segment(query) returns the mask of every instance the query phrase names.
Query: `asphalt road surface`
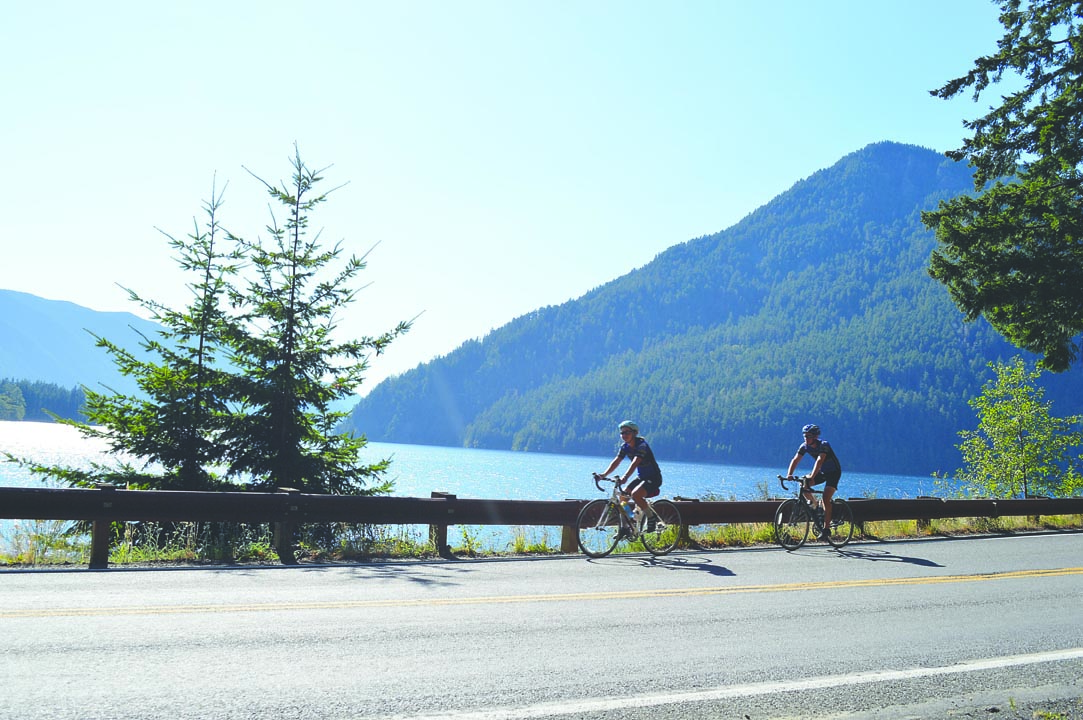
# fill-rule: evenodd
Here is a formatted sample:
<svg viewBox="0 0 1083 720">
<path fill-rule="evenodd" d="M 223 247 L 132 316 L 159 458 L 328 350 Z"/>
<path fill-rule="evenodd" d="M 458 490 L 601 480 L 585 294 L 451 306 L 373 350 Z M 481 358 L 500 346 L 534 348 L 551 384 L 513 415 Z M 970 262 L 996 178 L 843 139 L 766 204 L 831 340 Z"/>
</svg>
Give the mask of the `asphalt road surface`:
<svg viewBox="0 0 1083 720">
<path fill-rule="evenodd" d="M 637 554 L 590 561 L 582 557 L 382 563 L 370 565 L 140 570 L 0 571 L 0 719 L 314 719 L 670 718 L 1029 718 L 1036 708 L 1083 716 L 1083 534 L 1064 534 L 853 544 L 839 552 L 817 544 L 792 553 L 773 548 L 678 553 L 659 559 Z"/>
</svg>

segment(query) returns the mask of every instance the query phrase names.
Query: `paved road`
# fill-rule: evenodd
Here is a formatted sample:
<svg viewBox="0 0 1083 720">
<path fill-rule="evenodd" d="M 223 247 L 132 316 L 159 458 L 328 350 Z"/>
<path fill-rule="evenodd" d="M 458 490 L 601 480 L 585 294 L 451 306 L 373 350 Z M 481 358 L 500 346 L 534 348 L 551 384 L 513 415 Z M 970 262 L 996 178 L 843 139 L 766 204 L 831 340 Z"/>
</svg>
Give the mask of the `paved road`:
<svg viewBox="0 0 1083 720">
<path fill-rule="evenodd" d="M 659 560 L 640 555 L 602 559 L 555 558 L 284 568 L 0 572 L 0 719 L 243 718 L 579 718 L 990 717 L 1029 717 L 1031 707 L 1072 707 L 1077 719 L 1083 709 L 1083 534 L 857 544 L 838 552 L 814 545 L 791 554 L 772 548 L 677 554 Z"/>
</svg>

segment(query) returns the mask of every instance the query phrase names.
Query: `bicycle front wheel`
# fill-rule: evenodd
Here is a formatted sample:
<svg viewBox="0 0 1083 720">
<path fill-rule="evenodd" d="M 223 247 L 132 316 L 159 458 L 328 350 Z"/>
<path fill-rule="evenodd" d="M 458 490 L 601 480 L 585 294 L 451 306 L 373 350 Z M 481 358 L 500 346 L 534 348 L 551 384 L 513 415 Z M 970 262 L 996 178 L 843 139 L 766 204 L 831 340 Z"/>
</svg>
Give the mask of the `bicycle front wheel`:
<svg viewBox="0 0 1083 720">
<path fill-rule="evenodd" d="M 838 548 L 845 546 L 851 539 L 854 531 L 852 511 L 847 501 L 840 499 L 831 499 L 832 517 L 830 525 L 830 533 L 827 539 L 832 546 Z"/>
<path fill-rule="evenodd" d="M 669 500 L 659 500 L 651 504 L 655 517 L 647 519 L 640 535 L 640 539 L 647 550 L 653 555 L 663 555 L 668 553 L 676 547 L 680 539 L 681 525 L 681 517 L 677 506 Z"/>
<path fill-rule="evenodd" d="M 601 558 L 611 553 L 616 546 L 620 536 L 622 510 L 610 501 L 598 499 L 589 502 L 582 508 L 577 520 L 578 542 L 580 549 L 587 555 L 593 558 Z"/>
<path fill-rule="evenodd" d="M 776 539 L 780 546 L 788 550 L 794 550 L 802 546 L 808 537 L 811 518 L 804 503 L 792 498 L 782 502 L 777 509 L 774 516 L 774 529 Z"/>
</svg>

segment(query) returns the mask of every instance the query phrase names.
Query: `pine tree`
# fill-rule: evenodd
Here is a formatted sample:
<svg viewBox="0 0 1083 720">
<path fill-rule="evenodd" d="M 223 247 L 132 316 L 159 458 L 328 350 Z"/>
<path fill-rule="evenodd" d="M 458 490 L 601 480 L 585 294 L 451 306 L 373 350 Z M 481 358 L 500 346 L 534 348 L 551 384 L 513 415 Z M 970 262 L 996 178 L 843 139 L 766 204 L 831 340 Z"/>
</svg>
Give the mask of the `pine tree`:
<svg viewBox="0 0 1083 720">
<path fill-rule="evenodd" d="M 272 215 L 268 241 L 234 238 L 253 267 L 254 275 L 243 290 L 233 288 L 230 300 L 241 311 L 226 340 L 236 367 L 230 398 L 238 406 L 222 436 L 229 446 L 230 474 L 248 474 L 257 488 L 289 487 L 309 492 L 347 494 L 385 490 L 387 486 L 364 487 L 387 468 L 386 461 L 368 466 L 358 464 L 358 452 L 367 444 L 365 438 L 334 431 L 347 413 L 332 411 L 332 402 L 352 396 L 362 381 L 371 354 L 380 354 L 393 339 L 409 329 L 409 323 L 400 323 L 394 330 L 379 336 L 344 342 L 333 341 L 338 316 L 356 297 L 350 281 L 367 266 L 363 257 L 348 256 L 339 270 L 327 273 L 342 256 L 341 242 L 328 250 L 321 247 L 320 234 L 309 231 L 310 214 L 327 199 L 328 193 L 318 194 L 314 188 L 323 178 L 295 153 L 291 185 L 280 188 L 260 179 L 272 199 L 286 211 L 283 225 Z"/>
<path fill-rule="evenodd" d="M 982 117 L 964 123 L 974 133 L 961 148 L 946 155 L 973 165 L 976 195 L 963 195 L 941 204 L 936 211 L 923 213 L 923 222 L 935 230 L 939 246 L 931 258 L 929 273 L 949 289 L 952 299 L 970 321 L 982 316 L 1013 345 L 1040 355 L 1041 366 L 1058 372 L 1067 370 L 1079 355 L 1079 337 L 1083 329 L 1083 133 L 1083 6 L 1076 0 L 1000 0 L 1000 19 L 1006 31 L 994 54 L 977 59 L 970 73 L 951 81 L 931 94 L 947 100 L 970 88 L 976 99 L 1006 75 L 1020 86 L 1010 83 L 999 104 Z"/>
<path fill-rule="evenodd" d="M 223 391 L 228 385 L 228 371 L 218 368 L 222 330 L 230 323 L 221 306 L 225 291 L 237 271 L 240 257 L 236 250 L 221 251 L 223 233 L 216 215 L 223 199 L 212 190 L 212 199 L 205 204 L 206 224 L 202 230 L 198 224 L 185 241 L 167 235 L 181 268 L 196 275 L 197 281 L 190 286 L 193 302 L 183 311 L 174 310 L 129 290 L 130 299 L 146 308 L 163 328 L 158 338 L 142 338 L 143 355 L 137 356 L 107 339 L 97 336 L 98 346 L 110 353 L 122 374 L 133 376 L 143 394 L 137 397 L 86 390 L 86 423 L 78 425 L 85 435 L 105 438 L 115 452 L 136 457 L 146 465 L 159 464 L 164 472 L 137 473 L 125 481 L 130 486 L 163 489 L 201 490 L 222 489 L 229 485 L 214 473 L 213 466 L 223 461 L 227 450 L 218 438 L 223 421 L 228 415 Z"/>
</svg>

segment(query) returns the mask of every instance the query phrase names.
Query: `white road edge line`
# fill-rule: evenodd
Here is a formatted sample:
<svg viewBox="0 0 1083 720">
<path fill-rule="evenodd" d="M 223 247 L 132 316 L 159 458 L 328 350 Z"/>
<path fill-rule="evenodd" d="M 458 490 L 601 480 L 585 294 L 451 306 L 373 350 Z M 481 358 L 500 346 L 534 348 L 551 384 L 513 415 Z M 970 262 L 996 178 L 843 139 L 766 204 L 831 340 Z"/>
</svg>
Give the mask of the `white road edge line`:
<svg viewBox="0 0 1083 720">
<path fill-rule="evenodd" d="M 1083 647 L 1063 650 L 973 660 L 947 666 L 898 670 L 872 671 L 843 675 L 732 686 L 681 693 L 671 693 L 547 703 L 523 707 L 512 707 L 431 715 L 402 715 L 382 720 L 512 720 L 568 714 L 601 712 L 685 702 L 700 702 L 758 695 L 923 678 L 927 677 L 975 672 L 1078 659 L 1083 659 Z"/>
</svg>

